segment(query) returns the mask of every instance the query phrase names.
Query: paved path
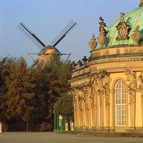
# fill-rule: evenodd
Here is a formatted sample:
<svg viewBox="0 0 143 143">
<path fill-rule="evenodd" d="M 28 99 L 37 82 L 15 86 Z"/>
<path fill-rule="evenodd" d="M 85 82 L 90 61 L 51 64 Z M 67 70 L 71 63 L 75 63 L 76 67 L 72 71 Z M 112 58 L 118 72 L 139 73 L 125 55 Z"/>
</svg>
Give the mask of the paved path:
<svg viewBox="0 0 143 143">
<path fill-rule="evenodd" d="M 36 133 L 34 132 L 27 133 L 23 132 L 9 132 L 7 133 L 1 133 L 0 136 L 0 143 L 143 143 L 143 138 L 128 138 L 124 137 L 118 138 L 114 137 L 116 138 L 100 137 L 85 137 L 77 135 L 61 134 L 54 133 L 42 132 L 38 133 L 37 131 Z"/>
</svg>

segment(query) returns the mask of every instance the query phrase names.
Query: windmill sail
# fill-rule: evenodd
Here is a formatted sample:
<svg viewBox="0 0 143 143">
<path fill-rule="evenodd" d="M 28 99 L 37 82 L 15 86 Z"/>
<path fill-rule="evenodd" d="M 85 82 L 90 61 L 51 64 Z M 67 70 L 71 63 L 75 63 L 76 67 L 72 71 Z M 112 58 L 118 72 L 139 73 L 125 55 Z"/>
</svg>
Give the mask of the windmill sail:
<svg viewBox="0 0 143 143">
<path fill-rule="evenodd" d="M 52 56 L 52 51 L 51 53 L 49 52 L 46 53 L 46 51 L 52 49 L 56 49 L 55 51 L 56 51 L 55 53 L 59 56 L 64 55 L 68 55 L 68 58 L 71 54 L 71 53 L 69 54 L 61 53 L 54 47 L 66 36 L 66 34 L 77 24 L 73 21 L 74 20 L 70 21 L 66 27 L 60 32 L 54 40 L 53 41 L 51 46 L 50 44 L 50 47 L 45 45 L 33 32 L 22 23 L 19 24 L 18 29 L 30 40 L 40 49 L 40 52 L 38 53 L 27 53 L 30 57 L 32 59 L 33 63 L 31 66 L 31 68 L 32 68 L 37 65 L 40 61 L 40 56 L 42 56 L 43 59 L 43 55 L 46 56 L 51 54 Z M 33 54 L 37 54 L 39 56 L 39 60 L 38 58 L 36 61 L 32 58 L 31 54 L 32 56 Z"/>
<path fill-rule="evenodd" d="M 38 64 L 39 60 L 38 58 L 31 66 L 31 68 L 32 68 Z"/>
<path fill-rule="evenodd" d="M 52 46 L 54 47 L 67 35 L 65 34 L 69 34 L 67 33 L 76 25 L 76 21 L 75 23 L 72 19 L 67 25 L 56 37 L 52 42 Z"/>
<path fill-rule="evenodd" d="M 42 49 L 44 46 L 45 48 L 45 45 L 33 32 L 22 23 L 21 22 L 18 26 L 18 29 L 30 40 L 39 48 Z"/>
</svg>

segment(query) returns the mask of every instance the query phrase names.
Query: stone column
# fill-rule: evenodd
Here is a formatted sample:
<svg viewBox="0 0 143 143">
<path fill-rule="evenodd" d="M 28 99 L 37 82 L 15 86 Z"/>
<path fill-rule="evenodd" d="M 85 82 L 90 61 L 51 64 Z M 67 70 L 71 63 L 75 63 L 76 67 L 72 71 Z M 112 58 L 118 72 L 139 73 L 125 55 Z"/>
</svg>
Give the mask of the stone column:
<svg viewBox="0 0 143 143">
<path fill-rule="evenodd" d="M 142 112 L 142 129 L 143 127 L 143 94 L 142 92 L 141 101 L 141 107 L 142 109 L 141 108 Z"/>
<path fill-rule="evenodd" d="M 109 89 L 109 85 L 107 85 L 107 87 L 105 89 L 105 105 L 106 119 L 106 129 L 109 130 L 110 126 L 110 95 L 109 97 L 110 94 Z"/>
<path fill-rule="evenodd" d="M 78 100 L 79 112 L 79 116 L 78 114 L 79 120 L 79 129 L 82 125 L 82 104 L 81 97 L 82 96 L 78 95 Z"/>
<path fill-rule="evenodd" d="M 135 129 L 135 123 L 136 109 L 136 97 L 135 93 L 131 93 L 129 94 L 130 98 L 130 104 L 129 102 L 130 106 L 130 124 L 131 126 L 130 125 L 131 129 Z M 134 97 L 131 97 L 132 96 Z"/>
<path fill-rule="evenodd" d="M 74 125 L 75 129 L 79 128 L 80 124 L 79 117 L 79 106 L 78 95 L 78 91 L 75 87 L 73 90 L 72 88 L 72 92 L 71 90 L 73 96 L 73 100 L 74 114 Z"/>
<path fill-rule="evenodd" d="M 85 104 L 84 108 L 85 106 L 84 111 L 84 115 L 85 125 L 85 129 L 89 129 L 89 113 L 88 115 L 89 109 L 88 100 L 88 96 L 87 87 L 86 86 L 81 90 L 83 90 L 84 96 L 84 106 Z"/>
<path fill-rule="evenodd" d="M 76 102 L 77 100 L 76 109 L 76 117 L 75 120 L 76 118 L 77 130 L 80 126 L 80 113 L 79 100 L 79 95 L 77 89 L 76 92 Z"/>
<path fill-rule="evenodd" d="M 91 88 L 89 86 L 86 88 L 86 92 L 87 98 L 86 97 L 87 101 L 86 100 L 87 104 L 87 117 L 88 129 L 91 129 L 91 123 L 92 125 L 91 120 L 92 116 L 91 105 L 91 97 L 90 99 L 91 92 Z"/>
<path fill-rule="evenodd" d="M 74 126 L 77 127 L 77 96 L 75 95 L 73 95 L 73 101 L 74 113 Z"/>
<path fill-rule="evenodd" d="M 86 95 L 84 91 L 82 89 L 82 97 L 83 95 L 82 99 L 83 113 L 82 112 L 83 116 L 83 127 L 85 130 L 87 122 L 86 121 L 86 112 L 85 108 L 86 104 L 85 106 L 86 101 L 85 97 Z"/>
<path fill-rule="evenodd" d="M 100 97 L 98 95 L 97 97 L 96 100 L 97 98 L 96 105 L 97 103 L 96 114 L 96 118 L 97 116 L 96 121 L 96 129 L 99 130 L 100 128 L 100 110 L 99 112 L 100 108 Z"/>
<path fill-rule="evenodd" d="M 103 97 L 104 100 L 103 101 L 104 105 L 103 108 L 106 107 L 105 108 L 105 111 L 104 110 L 104 109 L 103 110 L 103 116 L 104 115 L 105 115 L 106 116 L 104 117 L 103 118 L 103 122 L 104 124 L 103 125 L 105 128 L 106 129 L 108 130 L 109 128 L 109 122 L 110 116 L 109 112 L 110 114 L 109 105 L 110 101 L 109 98 L 110 84 L 110 74 L 108 72 L 104 71 L 102 71 L 101 76 L 102 78 L 103 90 L 102 94 L 104 94 L 104 99 Z M 106 123 L 104 123 L 104 119 L 105 117 L 106 121 Z M 105 114 L 104 113 L 104 111 L 106 113 Z"/>
<path fill-rule="evenodd" d="M 106 130 L 109 130 L 110 126 L 110 114 L 109 103 L 107 104 L 105 100 L 105 107 L 106 111 L 105 109 L 106 115 Z"/>
<path fill-rule="evenodd" d="M 85 128 L 85 110 L 84 99 L 84 95 L 81 89 L 79 92 L 78 100 L 79 102 L 79 110 L 80 114 L 79 112 L 80 122 L 80 128 L 83 129 Z"/>
<path fill-rule="evenodd" d="M 91 110 L 92 120 L 92 128 L 95 129 L 96 129 L 97 124 L 96 126 L 97 122 L 97 113 L 96 102 L 96 98 L 94 89 L 92 86 L 91 98 L 90 96 L 91 104 L 91 108 L 92 112 Z"/>
<path fill-rule="evenodd" d="M 138 78 L 139 84 L 138 90 L 141 94 L 141 104 L 142 118 L 142 128 L 143 126 L 143 72 L 142 70 L 141 75 L 140 74 Z"/>
<path fill-rule="evenodd" d="M 100 110 L 101 108 L 100 113 L 100 129 L 103 129 L 104 127 L 104 95 L 100 95 Z"/>
</svg>

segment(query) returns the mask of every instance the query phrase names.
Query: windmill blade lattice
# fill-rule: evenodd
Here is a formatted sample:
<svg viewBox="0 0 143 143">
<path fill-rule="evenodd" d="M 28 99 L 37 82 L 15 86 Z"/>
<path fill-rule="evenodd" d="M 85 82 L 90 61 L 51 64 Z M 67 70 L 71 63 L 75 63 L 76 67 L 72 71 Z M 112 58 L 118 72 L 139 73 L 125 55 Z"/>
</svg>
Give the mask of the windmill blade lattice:
<svg viewBox="0 0 143 143">
<path fill-rule="evenodd" d="M 43 49 L 41 48 L 45 47 L 45 45 L 33 32 L 27 27 L 25 27 L 27 26 L 22 23 L 21 22 L 18 26 L 18 29 L 31 41 L 35 44 L 35 47 L 36 45 L 39 49 Z"/>
<path fill-rule="evenodd" d="M 53 47 L 54 47 L 67 35 L 65 34 L 69 34 L 67 33 L 76 25 L 76 21 L 75 23 L 72 19 L 65 27 L 56 37 L 52 42 L 51 42 Z"/>
</svg>

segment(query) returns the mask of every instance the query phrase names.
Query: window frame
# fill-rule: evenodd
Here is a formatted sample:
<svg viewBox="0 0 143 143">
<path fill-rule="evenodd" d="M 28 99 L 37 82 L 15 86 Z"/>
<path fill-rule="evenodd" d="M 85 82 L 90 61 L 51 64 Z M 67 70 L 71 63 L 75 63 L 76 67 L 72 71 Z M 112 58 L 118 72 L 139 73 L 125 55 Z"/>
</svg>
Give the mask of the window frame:
<svg viewBox="0 0 143 143">
<path fill-rule="evenodd" d="M 120 79 L 121 80 L 116 81 L 114 89 L 115 89 L 115 126 L 123 127 L 126 126 L 127 121 L 126 120 L 126 115 L 127 117 L 126 112 L 127 114 L 126 109 L 127 109 L 126 102 L 126 97 L 127 99 L 126 92 L 126 85 L 124 81 Z"/>
</svg>

